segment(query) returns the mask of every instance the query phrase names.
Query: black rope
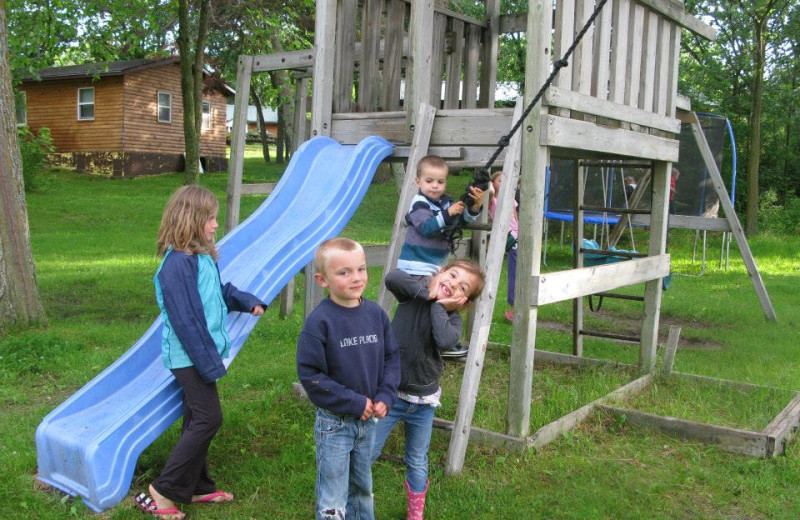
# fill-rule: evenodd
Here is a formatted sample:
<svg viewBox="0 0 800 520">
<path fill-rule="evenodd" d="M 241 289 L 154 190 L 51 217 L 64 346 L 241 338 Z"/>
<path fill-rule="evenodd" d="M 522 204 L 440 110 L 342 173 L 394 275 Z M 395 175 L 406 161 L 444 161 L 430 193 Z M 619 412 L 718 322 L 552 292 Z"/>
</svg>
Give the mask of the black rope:
<svg viewBox="0 0 800 520">
<path fill-rule="evenodd" d="M 468 186 L 460 199 L 468 208 L 471 200 L 469 196 L 471 187 L 475 186 L 484 191 L 488 190 L 491 178 L 490 170 L 494 163 L 502 152 L 510 143 L 511 138 L 519 128 L 552 83 L 561 69 L 569 65 L 568 60 L 608 0 L 600 0 L 597 4 L 594 11 L 563 56 L 554 62 L 553 69 L 545 82 L 536 94 L 508 134 L 504 135 L 499 139 L 497 148 L 485 165 L 474 173 L 473 180 Z M 463 230 L 458 223 L 460 219 L 456 219 L 453 224 L 443 228 L 442 232 L 450 244 L 451 250 L 454 254 L 463 235 Z"/>
</svg>

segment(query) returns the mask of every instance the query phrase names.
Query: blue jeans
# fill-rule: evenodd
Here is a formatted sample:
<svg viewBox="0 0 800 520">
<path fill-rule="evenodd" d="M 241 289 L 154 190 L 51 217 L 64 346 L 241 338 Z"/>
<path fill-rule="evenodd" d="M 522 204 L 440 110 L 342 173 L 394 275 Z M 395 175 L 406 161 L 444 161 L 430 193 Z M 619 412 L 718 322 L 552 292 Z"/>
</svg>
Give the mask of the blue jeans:
<svg viewBox="0 0 800 520">
<path fill-rule="evenodd" d="M 375 434 L 375 424 L 372 420 L 364 421 L 352 416 L 338 416 L 317 407 L 314 433 L 315 437 L 317 472 L 316 481 L 317 511 L 316 516 L 317 520 L 374 520 L 371 465 L 371 451 Z"/>
<path fill-rule="evenodd" d="M 375 439 L 372 455 L 373 462 L 379 457 L 383 447 L 394 426 L 399 421 L 403 421 L 405 428 L 405 441 L 404 462 L 406 466 L 406 478 L 412 491 L 417 492 L 425 491 L 428 479 L 428 452 L 432 433 L 435 410 L 433 406 L 422 404 L 414 404 L 402 399 L 398 399 L 385 418 L 379 420 L 376 428 Z"/>
</svg>

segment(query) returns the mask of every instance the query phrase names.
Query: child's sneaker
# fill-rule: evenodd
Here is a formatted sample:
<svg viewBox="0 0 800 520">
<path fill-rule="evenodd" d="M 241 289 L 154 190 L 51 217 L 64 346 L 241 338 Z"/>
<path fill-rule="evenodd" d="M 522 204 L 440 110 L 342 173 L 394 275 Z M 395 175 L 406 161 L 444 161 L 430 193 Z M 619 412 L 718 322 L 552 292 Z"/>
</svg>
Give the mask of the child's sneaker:
<svg viewBox="0 0 800 520">
<path fill-rule="evenodd" d="M 465 357 L 468 353 L 469 347 L 458 344 L 453 349 L 447 350 L 442 350 L 441 353 L 442 358 L 448 358 L 452 359 Z"/>
</svg>

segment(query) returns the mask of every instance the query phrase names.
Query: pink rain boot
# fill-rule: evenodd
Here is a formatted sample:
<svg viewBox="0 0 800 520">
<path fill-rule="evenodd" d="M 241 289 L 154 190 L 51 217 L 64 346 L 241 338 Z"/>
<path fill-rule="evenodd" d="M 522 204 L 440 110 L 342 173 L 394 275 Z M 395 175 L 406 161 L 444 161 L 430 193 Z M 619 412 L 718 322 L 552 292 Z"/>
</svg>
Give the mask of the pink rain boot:
<svg viewBox="0 0 800 520">
<path fill-rule="evenodd" d="M 405 481 L 405 486 L 407 494 L 407 520 L 423 520 L 423 515 L 425 504 L 425 499 L 429 486 L 429 480 L 426 484 L 425 490 L 421 492 L 415 492 L 411 490 L 408 481 Z"/>
</svg>

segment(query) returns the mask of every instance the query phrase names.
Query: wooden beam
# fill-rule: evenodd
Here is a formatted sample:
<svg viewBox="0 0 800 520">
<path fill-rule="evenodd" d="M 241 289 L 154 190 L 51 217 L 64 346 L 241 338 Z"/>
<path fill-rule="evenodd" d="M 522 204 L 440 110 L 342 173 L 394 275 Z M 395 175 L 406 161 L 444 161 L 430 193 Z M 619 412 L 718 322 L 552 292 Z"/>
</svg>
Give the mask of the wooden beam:
<svg viewBox="0 0 800 520">
<path fill-rule="evenodd" d="M 616 400 L 635 395 L 640 392 L 650 384 L 652 379 L 650 375 L 645 375 L 582 407 L 539 429 L 535 434 L 531 436 L 531 445 L 536 449 L 540 449 L 554 440 L 560 437 L 565 432 L 573 429 L 584 422 L 594 411 L 597 407 L 608 401 Z"/>
<path fill-rule="evenodd" d="M 662 256 L 666 254 L 669 188 L 671 167 L 671 162 L 656 161 L 652 171 L 652 182 L 653 188 L 651 200 L 651 223 L 648 249 L 650 256 Z M 661 279 L 655 279 L 645 283 L 644 308 L 640 345 L 640 354 L 639 358 L 640 370 L 644 373 L 652 372 L 655 368 L 662 294 L 663 288 Z"/>
<path fill-rule="evenodd" d="M 542 123 L 546 116 L 548 107 L 541 104 L 531 110 L 520 129 L 523 138 L 520 189 L 523 203 L 519 209 L 519 237 L 516 288 L 516 298 L 520 305 L 515 305 L 514 328 L 512 339 L 507 420 L 509 435 L 523 437 L 530 433 L 530 411 L 536 339 L 536 324 L 538 316 L 538 308 L 525 305 L 529 298 L 528 277 L 541 274 L 541 258 L 546 169 L 549 162 L 549 149 L 541 144 Z M 551 66 L 552 2 L 548 0 L 531 0 L 529 4 L 529 13 L 527 31 L 525 74 L 525 99 L 528 104 L 538 88 L 546 79 Z"/>
<path fill-rule="evenodd" d="M 336 21 L 337 0 L 318 0 L 316 7 L 315 32 L 315 59 L 313 71 L 313 88 L 311 116 L 311 136 L 329 136 L 331 131 L 331 120 L 333 93 L 333 81 L 335 61 Z"/>
<path fill-rule="evenodd" d="M 678 347 L 678 344 L 681 328 L 676 326 L 671 326 L 669 332 L 664 355 L 661 367 L 661 374 L 668 377 L 673 371 L 676 351 Z"/>
<path fill-rule="evenodd" d="M 787 405 L 770 423 L 763 431 L 769 436 L 768 449 L 768 456 L 774 457 L 783 454 L 785 450 L 786 443 L 796 436 L 800 422 L 800 393 L 795 393 L 794 397 Z"/>
<path fill-rule="evenodd" d="M 499 18 L 500 34 L 523 33 L 526 31 L 527 21 L 527 12 L 521 13 L 501 14 Z"/>
<path fill-rule="evenodd" d="M 405 216 L 409 209 L 411 201 L 416 193 L 416 172 L 418 163 L 428 152 L 429 141 L 435 113 L 435 109 L 426 103 L 419 106 L 419 113 L 415 119 L 417 124 L 406 170 L 406 174 L 396 210 L 391 241 L 384 266 L 384 275 L 396 267 L 406 232 Z M 377 302 L 388 314 L 391 310 L 393 299 L 391 293 L 386 289 L 385 285 L 381 284 L 379 291 Z"/>
<path fill-rule="evenodd" d="M 252 69 L 252 56 L 240 55 L 237 66 L 237 88 L 234 103 L 234 116 L 232 129 L 230 159 L 228 166 L 228 178 L 226 198 L 225 233 L 229 232 L 239 224 L 241 189 L 246 132 L 246 122 L 249 103 L 250 84 Z"/>
<path fill-rule="evenodd" d="M 531 277 L 530 285 L 531 305 L 540 306 L 590 295 L 626 286 L 661 278 L 669 274 L 670 258 L 665 254 L 601 265 L 548 273 Z"/>
<path fill-rule="evenodd" d="M 511 138 L 503 167 L 503 176 L 490 238 L 486 255 L 486 264 L 484 270 L 486 274 L 485 287 L 475 306 L 475 313 L 466 362 L 454 424 L 454 429 L 450 442 L 445 470 L 450 474 L 459 472 L 463 467 L 466 450 L 471 428 L 489 336 L 499 280 L 503 265 L 506 239 L 510 229 L 510 223 L 514 207 L 514 196 L 519 177 L 520 165 L 521 133 L 517 132 Z M 523 104 L 521 98 L 517 100 L 513 119 L 517 120 L 522 116 Z"/>
<path fill-rule="evenodd" d="M 253 72 L 261 72 L 278 70 L 297 69 L 305 69 L 313 66 L 314 62 L 314 49 L 302 49 L 304 50 L 290 51 L 279 53 L 253 56 Z"/>
<path fill-rule="evenodd" d="M 472 427 L 469 432 L 469 441 L 483 444 L 491 446 L 497 449 L 503 449 L 515 453 L 521 453 L 531 448 L 528 439 L 515 437 L 481 428 Z M 434 418 L 434 427 L 440 429 L 452 432 L 456 429 L 454 422 L 439 418 Z"/>
<path fill-rule="evenodd" d="M 638 124 L 676 134 L 680 134 L 681 122 L 676 118 L 662 116 L 636 108 L 601 99 L 556 87 L 550 87 L 545 95 L 546 103 L 552 106 L 570 109 L 593 115 L 604 117 L 610 119 Z"/>
<path fill-rule="evenodd" d="M 242 184 L 241 189 L 241 195 L 269 195 L 274 189 L 277 183 L 252 183 L 250 184 Z"/>
<path fill-rule="evenodd" d="M 655 11 L 679 25 L 689 30 L 710 41 L 715 41 L 716 37 L 716 29 L 704 23 L 692 15 L 685 12 L 683 6 L 669 0 L 635 0 L 639 3 Z"/>
<path fill-rule="evenodd" d="M 626 424 L 653 429 L 664 433 L 671 434 L 684 439 L 699 441 L 708 444 L 716 445 L 721 449 L 729 452 L 759 457 L 765 457 L 768 453 L 768 435 L 764 433 L 697 422 L 671 417 L 666 417 L 634 410 L 602 404 L 597 408 L 613 417 L 623 419 Z"/>
<path fill-rule="evenodd" d="M 762 278 L 759 272 L 742 227 L 738 219 L 711 151 L 699 122 L 691 124 L 692 131 L 708 172 L 722 208 L 730 225 L 737 244 L 766 318 L 771 321 L 776 321 L 777 318 Z"/>
<path fill-rule="evenodd" d="M 619 128 L 615 129 L 577 120 L 549 115 L 541 122 L 541 144 L 552 147 L 599 152 L 611 155 L 666 161 L 678 161 L 679 144 L 677 140 L 654 136 Z"/>
<path fill-rule="evenodd" d="M 726 218 L 712 218 L 678 215 L 670 215 L 669 224 L 669 229 L 681 229 L 700 230 L 720 232 L 728 232 L 732 230 L 729 223 Z M 650 224 L 650 215 L 631 215 L 630 219 L 632 224 L 636 226 L 648 227 Z"/>
<path fill-rule="evenodd" d="M 438 104 L 434 107 L 430 98 L 431 88 L 431 72 L 434 18 L 434 0 L 417 0 L 411 4 L 411 15 L 409 25 L 411 55 L 414 56 L 411 68 L 406 70 L 405 93 L 405 108 L 407 112 L 407 121 L 405 142 L 411 142 L 416 134 L 417 123 L 416 118 L 421 112 L 421 105 L 431 105 L 434 110 L 439 109 Z M 411 80 L 407 77 L 411 71 Z"/>
</svg>

